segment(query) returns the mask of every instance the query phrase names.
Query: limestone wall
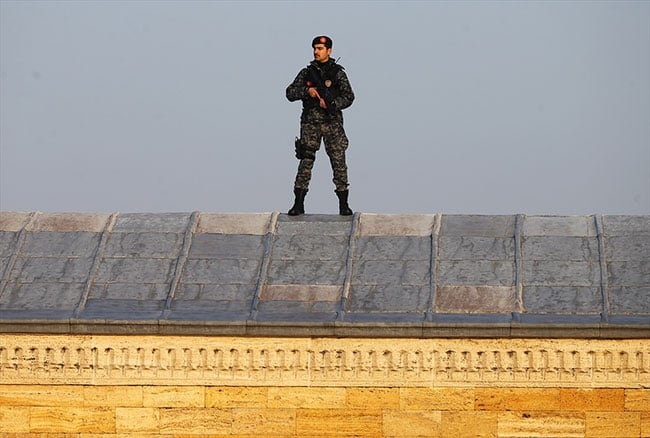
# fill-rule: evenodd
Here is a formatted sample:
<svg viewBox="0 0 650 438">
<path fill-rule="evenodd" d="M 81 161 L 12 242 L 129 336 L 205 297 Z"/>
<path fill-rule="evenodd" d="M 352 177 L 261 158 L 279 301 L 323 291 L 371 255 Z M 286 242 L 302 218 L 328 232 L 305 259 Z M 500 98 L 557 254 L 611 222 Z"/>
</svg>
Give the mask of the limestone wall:
<svg viewBox="0 0 650 438">
<path fill-rule="evenodd" d="M 46 434 L 184 436 L 189 435 L 311 437 L 333 436 L 458 437 L 509 437 L 518 436 L 563 437 L 637 437 L 650 435 L 650 340 L 512 339 L 471 339 L 251 338 L 236 337 L 25 335 L 0 335 L 0 428 L 5 436 Z"/>
</svg>

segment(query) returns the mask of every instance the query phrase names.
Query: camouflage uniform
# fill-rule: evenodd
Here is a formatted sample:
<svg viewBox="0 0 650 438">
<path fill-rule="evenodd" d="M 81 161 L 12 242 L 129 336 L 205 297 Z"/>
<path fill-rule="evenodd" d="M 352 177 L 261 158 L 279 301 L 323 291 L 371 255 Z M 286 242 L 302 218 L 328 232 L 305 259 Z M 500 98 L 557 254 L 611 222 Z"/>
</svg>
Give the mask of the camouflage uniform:
<svg viewBox="0 0 650 438">
<path fill-rule="evenodd" d="M 294 185 L 294 189 L 308 190 L 316 153 L 320 148 L 322 138 L 333 170 L 333 181 L 337 191 L 345 191 L 348 187 L 348 179 L 345 152 L 348 146 L 348 140 L 344 130 L 342 110 L 349 107 L 354 102 L 354 94 L 343 67 L 330 58 L 327 62 L 323 63 L 312 61 L 309 66 L 302 69 L 291 84 L 286 88 L 286 97 L 290 102 L 302 100 L 303 109 L 301 117 L 300 136 L 305 149 L 311 152 L 314 158 L 304 158 L 300 160 Z M 311 98 L 308 93 L 308 87 L 315 86 L 309 69 L 314 67 L 320 76 L 321 81 L 334 96 L 332 112 L 320 107 L 318 99 Z"/>
</svg>

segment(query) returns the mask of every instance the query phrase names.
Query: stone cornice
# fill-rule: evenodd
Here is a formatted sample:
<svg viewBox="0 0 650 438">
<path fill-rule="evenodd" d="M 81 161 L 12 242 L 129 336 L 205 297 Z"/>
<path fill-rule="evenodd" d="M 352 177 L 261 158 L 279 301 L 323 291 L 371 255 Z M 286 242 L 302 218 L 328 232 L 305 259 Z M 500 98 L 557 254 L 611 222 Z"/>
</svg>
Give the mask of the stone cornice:
<svg viewBox="0 0 650 438">
<path fill-rule="evenodd" d="M 456 386 L 520 386 L 650 388 L 650 340 L 520 339 L 443 339 L 277 338 L 174 336 L 156 336 L 0 335 L 0 384 L 159 385 L 314 386 L 392 386 L 433 387 Z"/>
</svg>

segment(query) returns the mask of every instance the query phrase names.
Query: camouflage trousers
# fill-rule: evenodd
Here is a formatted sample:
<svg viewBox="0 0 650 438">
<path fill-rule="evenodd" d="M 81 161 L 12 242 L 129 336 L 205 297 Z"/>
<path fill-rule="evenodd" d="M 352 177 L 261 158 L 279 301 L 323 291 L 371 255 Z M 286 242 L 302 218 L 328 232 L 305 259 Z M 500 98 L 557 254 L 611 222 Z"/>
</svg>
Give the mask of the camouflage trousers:
<svg viewBox="0 0 650 438">
<path fill-rule="evenodd" d="M 333 174 L 333 182 L 337 191 L 347 190 L 348 186 L 348 177 L 345 153 L 348 146 L 348 139 L 345 133 L 342 122 L 336 122 L 327 123 L 301 123 L 300 134 L 301 141 L 306 148 L 314 151 L 314 155 L 320 148 L 321 138 L 325 146 L 325 150 L 330 160 Z M 295 189 L 308 190 L 315 159 L 306 158 L 300 160 L 294 186 Z"/>
</svg>

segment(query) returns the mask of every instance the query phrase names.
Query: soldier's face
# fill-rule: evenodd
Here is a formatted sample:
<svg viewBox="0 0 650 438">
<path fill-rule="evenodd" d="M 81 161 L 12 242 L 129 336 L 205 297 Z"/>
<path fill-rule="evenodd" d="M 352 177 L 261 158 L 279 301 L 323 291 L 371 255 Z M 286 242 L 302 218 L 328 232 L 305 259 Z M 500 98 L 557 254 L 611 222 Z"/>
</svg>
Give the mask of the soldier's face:
<svg viewBox="0 0 650 438">
<path fill-rule="evenodd" d="M 329 58 L 332 50 L 331 48 L 327 48 L 324 44 L 317 44 L 313 46 L 314 59 L 319 62 L 326 62 Z"/>
</svg>

